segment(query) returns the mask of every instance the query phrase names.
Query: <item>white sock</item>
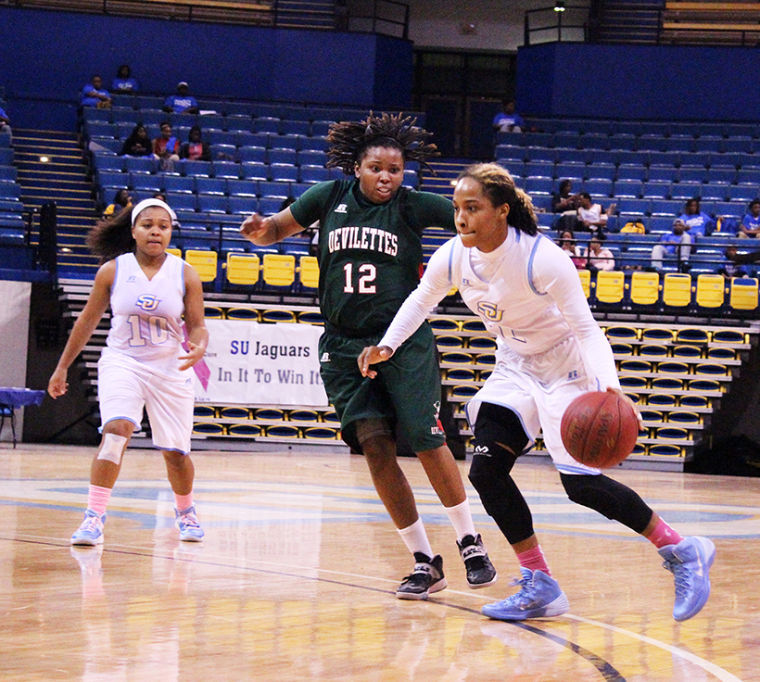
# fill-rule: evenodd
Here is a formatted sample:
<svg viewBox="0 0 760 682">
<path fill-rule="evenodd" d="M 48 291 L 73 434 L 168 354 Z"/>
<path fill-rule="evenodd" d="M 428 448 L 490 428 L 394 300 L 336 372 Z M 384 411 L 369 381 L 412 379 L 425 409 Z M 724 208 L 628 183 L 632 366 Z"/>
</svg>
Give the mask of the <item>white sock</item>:
<svg viewBox="0 0 760 682">
<path fill-rule="evenodd" d="M 468 499 L 466 497 L 463 502 L 457 505 L 450 507 L 445 507 L 445 510 L 455 530 L 459 542 L 465 535 L 472 535 L 474 538 L 477 534 L 475 530 Z"/>
<path fill-rule="evenodd" d="M 421 517 L 414 524 L 402 529 L 397 529 L 406 546 L 411 553 L 420 552 L 431 558 L 434 556 Z"/>
</svg>

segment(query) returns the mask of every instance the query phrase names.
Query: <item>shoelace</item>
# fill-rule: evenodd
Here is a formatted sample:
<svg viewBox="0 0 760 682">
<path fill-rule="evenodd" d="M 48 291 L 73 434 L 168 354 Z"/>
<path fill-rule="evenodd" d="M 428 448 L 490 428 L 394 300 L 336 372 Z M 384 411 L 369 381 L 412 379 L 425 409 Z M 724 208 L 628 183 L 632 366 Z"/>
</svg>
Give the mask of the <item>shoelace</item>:
<svg viewBox="0 0 760 682">
<path fill-rule="evenodd" d="M 199 528 L 200 524 L 195 514 L 191 512 L 180 515 L 180 522 L 187 526 Z"/>
<path fill-rule="evenodd" d="M 685 596 L 690 588 L 690 573 L 682 564 L 666 560 L 663 563 L 663 567 L 672 572 L 674 576 L 675 589 L 677 598 Z"/>
<path fill-rule="evenodd" d="M 80 529 L 80 530 L 89 532 L 96 531 L 100 531 L 100 519 L 96 516 L 88 516 L 84 521 Z"/>
<path fill-rule="evenodd" d="M 507 603 L 511 605 L 518 605 L 522 603 L 529 603 L 534 600 L 533 591 L 533 585 L 532 578 L 515 578 L 510 582 L 510 586 L 521 586 L 521 590 L 503 600 L 503 603 Z"/>
</svg>

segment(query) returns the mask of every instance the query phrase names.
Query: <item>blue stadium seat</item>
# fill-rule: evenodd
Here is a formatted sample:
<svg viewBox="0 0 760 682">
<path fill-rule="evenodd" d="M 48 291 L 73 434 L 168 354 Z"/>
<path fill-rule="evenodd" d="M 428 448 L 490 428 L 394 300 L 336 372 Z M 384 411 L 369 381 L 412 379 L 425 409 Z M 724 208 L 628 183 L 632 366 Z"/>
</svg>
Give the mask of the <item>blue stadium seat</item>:
<svg viewBox="0 0 760 682">
<path fill-rule="evenodd" d="M 311 134 L 311 124 L 306 120 L 283 119 L 281 122 L 280 130 L 282 134 L 295 134 L 303 136 L 307 136 Z"/>
<path fill-rule="evenodd" d="M 196 194 L 178 193 L 167 191 L 167 203 L 176 211 L 196 211 Z"/>
<path fill-rule="evenodd" d="M 328 145 L 326 138 L 313 136 L 311 137 L 307 137 L 302 139 L 302 149 L 314 149 L 318 150 L 327 151 Z"/>
<path fill-rule="evenodd" d="M 124 162 L 126 157 L 116 156 L 98 153 L 94 155 L 94 164 L 95 168 L 98 172 L 102 170 L 107 171 L 115 171 L 120 172 L 124 171 Z M 6 164 L 6 162 L 0 159 L 0 163 Z M 12 157 L 12 149 L 11 152 Z"/>
<path fill-rule="evenodd" d="M 256 132 L 260 132 L 274 134 L 279 134 L 280 130 L 280 118 L 269 116 L 261 116 L 253 119 L 253 130 Z"/>
<path fill-rule="evenodd" d="M 180 173 L 187 176 L 204 177 L 211 177 L 213 166 L 211 162 L 203 161 L 193 161 L 183 160 L 175 164 L 175 166 Z"/>
<path fill-rule="evenodd" d="M 297 161 L 298 165 L 314 165 L 321 166 L 325 164 L 327 160 L 327 154 L 321 150 L 303 149 L 297 152 Z"/>
<path fill-rule="evenodd" d="M 224 178 L 235 179 L 239 179 L 241 171 L 240 164 L 232 161 L 227 161 L 217 160 L 213 162 L 213 174 L 215 178 L 226 179 Z"/>
<path fill-rule="evenodd" d="M 164 189 L 168 192 L 175 194 L 178 193 L 194 193 L 195 189 L 194 177 L 187 177 L 168 174 L 165 174 L 163 178 Z"/>
<path fill-rule="evenodd" d="M 269 215 L 273 215 L 278 212 L 279 212 L 282 201 L 282 199 L 278 197 L 270 197 L 262 196 L 259 200 L 259 205 L 258 212 L 265 216 Z"/>
<path fill-rule="evenodd" d="M 248 215 L 258 210 L 258 201 L 255 197 L 235 196 L 232 195 L 228 197 L 228 205 L 230 213 L 240 215 Z"/>
<path fill-rule="evenodd" d="M 295 165 L 280 163 L 270 164 L 270 176 L 272 180 L 287 181 L 292 181 L 290 182 L 298 181 L 299 177 L 299 168 Z"/>
<path fill-rule="evenodd" d="M 637 180 L 630 180 L 620 179 L 615 182 L 613 195 L 618 198 L 636 198 L 642 195 L 642 182 Z"/>
<path fill-rule="evenodd" d="M 250 180 L 265 180 L 268 178 L 269 168 L 266 164 L 260 162 L 248 161 L 241 164 L 241 174 L 242 178 Z"/>
<path fill-rule="evenodd" d="M 283 199 L 290 195 L 290 182 L 272 181 L 260 181 L 258 184 L 258 188 L 259 196 L 277 197 Z"/>
<path fill-rule="evenodd" d="M 227 191 L 227 181 L 223 178 L 195 177 L 195 189 L 196 193 L 201 194 L 224 196 Z"/>
<path fill-rule="evenodd" d="M 671 194 L 671 182 L 666 180 L 650 180 L 642 184 L 642 196 L 652 199 L 661 198 L 669 198 Z"/>
<path fill-rule="evenodd" d="M 268 150 L 267 158 L 270 165 L 277 164 L 281 164 L 296 165 L 298 158 L 298 154 L 295 149 L 277 148 L 272 148 Z"/>
<path fill-rule="evenodd" d="M 232 197 L 255 197 L 259 194 L 258 187 L 258 181 L 242 179 L 227 179 L 226 181 L 227 193 Z"/>
<path fill-rule="evenodd" d="M 156 192 L 163 191 L 164 187 L 163 178 L 161 175 L 153 175 L 141 173 L 129 173 L 129 186 L 134 190 L 151 195 Z"/>
<path fill-rule="evenodd" d="M 204 194 L 198 194 L 197 201 L 198 210 L 209 213 L 228 213 L 228 198 L 224 196 Z"/>
<path fill-rule="evenodd" d="M 529 178 L 536 178 L 540 177 L 553 179 L 555 175 L 554 169 L 555 165 L 552 161 L 532 161 L 526 161 L 524 167 L 524 177 Z"/>
</svg>

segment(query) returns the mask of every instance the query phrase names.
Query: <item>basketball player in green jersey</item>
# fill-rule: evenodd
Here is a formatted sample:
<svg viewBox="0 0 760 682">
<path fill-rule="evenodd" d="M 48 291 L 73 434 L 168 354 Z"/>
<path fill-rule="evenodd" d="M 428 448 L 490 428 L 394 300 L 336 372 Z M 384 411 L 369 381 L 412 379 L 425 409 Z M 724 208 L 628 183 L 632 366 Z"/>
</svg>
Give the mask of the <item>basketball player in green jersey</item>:
<svg viewBox="0 0 760 682">
<path fill-rule="evenodd" d="M 468 584 L 475 589 L 495 582 L 495 570 L 474 527 L 462 480 L 438 419 L 441 391 L 434 337 L 427 323 L 402 345 L 390 361 L 379 366 L 375 382 L 361 375 L 356 360 L 364 346 L 376 344 L 406 297 L 417 287 L 422 259 L 421 234 L 426 226 L 454 228 L 452 203 L 441 196 L 402 188 L 405 161 L 422 162 L 438 152 L 427 141 L 431 134 L 415 125 L 416 120 L 400 115 L 369 115 L 364 121 L 334 123 L 330 129 L 327 167 L 340 167 L 348 178 L 315 184 L 289 207 L 268 218 L 254 213 L 243 222 L 240 232 L 256 245 L 269 246 L 319 221 L 320 307 L 326 322 L 319 348 L 321 375 L 328 395 L 340 418 L 344 440 L 364 453 L 376 489 L 415 562 L 413 572 L 402 581 L 395 594 L 402 599 L 422 599 L 446 587 L 441 557 L 433 553 L 409 484 L 397 461 L 393 427 L 397 427 L 417 454 L 457 533 L 457 544 L 465 565 Z"/>
</svg>

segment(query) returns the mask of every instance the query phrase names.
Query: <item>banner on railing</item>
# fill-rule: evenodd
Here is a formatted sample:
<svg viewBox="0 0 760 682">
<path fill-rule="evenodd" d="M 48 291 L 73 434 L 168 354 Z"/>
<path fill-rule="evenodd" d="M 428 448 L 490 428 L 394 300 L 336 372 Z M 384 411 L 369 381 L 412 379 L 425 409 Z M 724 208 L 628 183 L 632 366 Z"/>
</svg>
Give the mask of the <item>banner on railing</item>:
<svg viewBox="0 0 760 682">
<path fill-rule="evenodd" d="M 209 345 L 203 361 L 194 367 L 195 399 L 200 403 L 293 405 L 317 407 L 327 407 L 328 402 L 319 373 L 318 340 L 324 329 L 319 326 L 289 323 L 262 324 L 257 322 L 224 320 L 206 320 L 209 336 Z"/>
</svg>

